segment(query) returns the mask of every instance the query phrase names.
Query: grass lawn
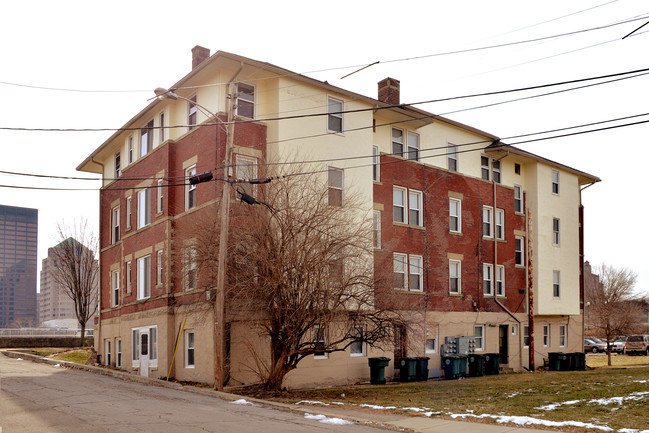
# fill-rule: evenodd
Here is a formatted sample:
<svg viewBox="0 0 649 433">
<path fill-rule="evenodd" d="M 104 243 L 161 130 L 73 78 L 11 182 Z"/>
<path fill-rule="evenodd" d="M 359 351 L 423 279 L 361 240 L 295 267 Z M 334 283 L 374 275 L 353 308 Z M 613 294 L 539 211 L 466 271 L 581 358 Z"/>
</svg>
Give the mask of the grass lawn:
<svg viewBox="0 0 649 433">
<path fill-rule="evenodd" d="M 434 413 L 430 416 L 450 417 L 454 414 L 468 415 L 467 421 L 477 420 L 476 416 L 484 414 L 490 415 L 484 422 L 496 422 L 498 416 L 522 416 L 556 422 L 575 421 L 591 424 L 590 428 L 566 426 L 555 427 L 557 430 L 578 432 L 595 431 L 609 431 L 594 426 L 612 429 L 636 429 L 640 431 L 649 429 L 649 357 L 614 356 L 614 367 L 598 367 L 582 371 L 520 373 L 453 380 L 437 380 L 381 386 L 362 386 L 317 390 L 284 392 L 279 396 L 264 397 L 291 403 L 308 400 L 326 403 L 338 402 L 351 407 L 366 404 L 397 407 L 391 410 L 416 414 L 410 408 L 417 408 Z M 587 355 L 587 363 L 589 367 L 606 364 L 606 355 Z"/>
<path fill-rule="evenodd" d="M 63 352 L 50 356 L 51 359 L 82 364 L 86 364 L 93 352 L 89 349 L 76 349 Z"/>
</svg>

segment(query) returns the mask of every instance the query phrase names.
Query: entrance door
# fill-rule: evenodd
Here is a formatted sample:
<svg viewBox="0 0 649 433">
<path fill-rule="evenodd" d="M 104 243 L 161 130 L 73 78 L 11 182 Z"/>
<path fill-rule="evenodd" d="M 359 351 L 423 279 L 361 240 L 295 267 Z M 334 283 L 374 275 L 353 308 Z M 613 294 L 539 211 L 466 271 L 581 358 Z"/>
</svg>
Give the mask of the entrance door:
<svg viewBox="0 0 649 433">
<path fill-rule="evenodd" d="M 509 325 L 500 325 L 499 330 L 499 346 L 500 360 L 500 364 L 508 364 L 508 345 Z"/>
<path fill-rule="evenodd" d="M 140 375 L 147 377 L 149 376 L 149 356 L 150 358 L 149 349 L 149 331 L 140 330 L 139 336 L 140 342 Z"/>
</svg>

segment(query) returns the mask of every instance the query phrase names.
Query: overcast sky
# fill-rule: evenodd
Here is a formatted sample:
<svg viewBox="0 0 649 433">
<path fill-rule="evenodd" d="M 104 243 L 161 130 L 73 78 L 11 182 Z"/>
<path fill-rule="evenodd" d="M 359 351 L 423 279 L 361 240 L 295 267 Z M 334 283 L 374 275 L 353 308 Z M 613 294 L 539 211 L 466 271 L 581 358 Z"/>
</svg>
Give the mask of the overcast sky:
<svg viewBox="0 0 649 433">
<path fill-rule="evenodd" d="M 0 27 L 0 147 L 0 171 L 61 176 L 88 176 L 74 169 L 114 131 L 82 132 L 11 131 L 3 128 L 117 129 L 147 104 L 156 87 L 168 87 L 191 70 L 191 47 L 201 45 L 215 51 L 224 50 L 282 67 L 375 98 L 378 81 L 388 76 L 401 80 L 401 102 L 410 103 L 568 81 L 648 68 L 649 24 L 626 39 L 622 38 L 649 21 L 649 4 L 642 0 L 450 1 L 249 1 L 244 3 L 205 1 L 182 2 L 156 1 L 28 1 L 3 3 L 0 9 L 4 21 Z M 649 208 L 643 175 L 647 173 L 649 123 L 522 144 L 517 147 L 600 177 L 603 181 L 583 191 L 586 259 L 593 264 L 606 263 L 635 270 L 639 274 L 638 291 L 649 292 L 648 232 L 646 222 Z M 578 84 L 417 106 L 504 138 L 503 142 L 514 144 L 540 136 L 521 138 L 517 136 L 649 113 L 647 104 L 648 74 L 615 82 L 483 108 L 478 106 L 574 87 Z M 45 191 L 0 187 L 0 204 L 39 209 L 39 264 L 56 241 L 56 224 L 87 218 L 94 227 L 98 225 L 98 182 L 29 177 L 0 173 L 0 185 L 65 188 L 89 188 L 93 191 Z M 544 135 L 549 136 L 649 120 L 649 115 Z M 344 79 L 340 77 L 376 60 L 381 62 Z"/>
</svg>

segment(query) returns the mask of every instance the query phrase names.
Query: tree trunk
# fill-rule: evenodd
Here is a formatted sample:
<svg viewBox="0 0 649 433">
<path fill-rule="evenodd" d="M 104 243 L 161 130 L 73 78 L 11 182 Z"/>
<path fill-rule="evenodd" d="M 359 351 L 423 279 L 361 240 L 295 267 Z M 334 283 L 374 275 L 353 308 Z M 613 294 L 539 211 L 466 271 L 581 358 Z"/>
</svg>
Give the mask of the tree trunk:
<svg viewBox="0 0 649 433">
<path fill-rule="evenodd" d="M 81 324 L 80 323 L 81 333 L 81 347 L 85 347 L 86 346 L 85 337 L 85 325 Z"/>
<path fill-rule="evenodd" d="M 607 348 L 608 366 L 611 366 L 612 364 L 612 350 L 611 352 L 610 348 L 611 347 Z"/>
</svg>

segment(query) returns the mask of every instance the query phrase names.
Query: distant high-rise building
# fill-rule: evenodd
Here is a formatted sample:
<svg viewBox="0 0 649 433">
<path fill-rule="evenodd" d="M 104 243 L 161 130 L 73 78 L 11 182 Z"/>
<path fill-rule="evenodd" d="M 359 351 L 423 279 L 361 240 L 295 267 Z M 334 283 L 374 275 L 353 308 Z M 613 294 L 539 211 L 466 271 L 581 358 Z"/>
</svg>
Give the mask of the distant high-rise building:
<svg viewBox="0 0 649 433">
<path fill-rule="evenodd" d="M 36 302 L 37 282 L 37 244 L 38 210 L 34 209 L 6 206 L 0 205 L 0 328 L 16 325 L 24 326 L 34 324 L 37 314 Z"/>
</svg>

